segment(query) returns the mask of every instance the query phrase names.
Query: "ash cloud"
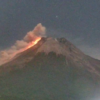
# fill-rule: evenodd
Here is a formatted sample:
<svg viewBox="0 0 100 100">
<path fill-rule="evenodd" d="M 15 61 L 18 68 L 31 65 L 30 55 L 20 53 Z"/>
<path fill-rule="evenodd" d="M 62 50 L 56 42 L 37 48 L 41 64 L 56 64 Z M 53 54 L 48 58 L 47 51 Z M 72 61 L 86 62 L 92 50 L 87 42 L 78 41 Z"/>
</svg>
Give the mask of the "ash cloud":
<svg viewBox="0 0 100 100">
<path fill-rule="evenodd" d="M 24 37 L 24 41 L 29 42 L 33 41 L 37 38 L 45 35 L 46 31 L 46 28 L 41 25 L 43 24 L 39 23 L 34 29 L 34 30 L 31 31 L 27 33 L 28 34 Z"/>
<path fill-rule="evenodd" d="M 4 63 L 9 61 L 16 53 L 20 52 L 23 48 L 27 47 L 29 43 L 35 40 L 39 37 L 41 37 L 45 36 L 46 32 L 46 28 L 43 26 L 42 25 L 40 22 L 39 25 L 38 23 L 36 27 L 35 25 L 35 28 L 31 31 L 30 31 L 26 34 L 22 40 L 17 40 L 14 45 L 9 48 L 5 50 L 0 51 L 0 65 L 4 64 Z"/>
</svg>

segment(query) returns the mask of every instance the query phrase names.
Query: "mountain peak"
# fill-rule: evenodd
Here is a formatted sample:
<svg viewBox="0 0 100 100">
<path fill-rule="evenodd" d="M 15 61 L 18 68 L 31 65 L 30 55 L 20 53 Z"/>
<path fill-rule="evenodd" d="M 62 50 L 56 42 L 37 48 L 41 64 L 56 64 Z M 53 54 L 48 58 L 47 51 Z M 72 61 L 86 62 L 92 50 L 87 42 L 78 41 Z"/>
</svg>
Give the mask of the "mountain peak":
<svg viewBox="0 0 100 100">
<path fill-rule="evenodd" d="M 27 98 L 24 100 L 32 100 L 33 98 L 36 100 L 40 100 L 41 97 L 44 100 L 89 100 L 95 96 L 98 96 L 100 93 L 100 61 L 86 55 L 82 52 L 76 47 L 74 45 L 64 38 L 43 37 L 37 44 L 16 55 L 11 61 L 5 64 L 0 67 L 0 72 L 1 82 L 0 80 L 1 89 L 0 94 L 9 95 L 19 96 L 21 98 Z"/>
<path fill-rule="evenodd" d="M 71 43 L 66 39 L 64 38 L 60 38 L 46 37 L 42 37 L 40 41 L 35 45 L 30 48 L 29 48 L 26 50 L 17 54 L 13 59 L 5 64 L 3 65 L 7 65 L 8 67 L 8 65 L 23 64 L 26 62 L 28 62 L 32 60 L 32 58 L 33 60 L 35 56 L 39 54 L 37 53 L 45 53 L 47 55 L 51 52 L 53 52 L 57 55 L 62 55 L 66 57 L 66 59 L 71 59 L 76 62 L 76 61 L 80 61 L 80 60 L 84 59 L 85 55 L 83 52 L 82 52 Z"/>
<path fill-rule="evenodd" d="M 75 58 L 73 57 L 78 58 L 80 59 L 84 56 L 86 55 L 82 52 L 71 43 L 66 39 L 64 38 L 57 38 L 47 37 L 49 38 L 45 38 L 45 40 L 42 45 L 41 45 L 37 51 L 37 53 L 42 52 L 43 52 L 47 54 L 51 52 L 55 52 L 58 56 L 60 54 L 64 56 L 69 57 L 69 56 Z M 44 38 L 43 39 L 44 41 Z M 42 42 L 42 39 L 41 40 Z"/>
<path fill-rule="evenodd" d="M 37 50 L 37 54 L 39 52 L 45 52 L 47 54 L 50 52 L 55 52 L 56 54 L 60 54 L 65 55 L 67 53 L 65 49 L 65 48 L 62 47 L 62 46 L 57 39 L 53 38 L 47 38 L 46 41 L 41 45 L 43 46 L 39 46 L 41 47 Z"/>
</svg>

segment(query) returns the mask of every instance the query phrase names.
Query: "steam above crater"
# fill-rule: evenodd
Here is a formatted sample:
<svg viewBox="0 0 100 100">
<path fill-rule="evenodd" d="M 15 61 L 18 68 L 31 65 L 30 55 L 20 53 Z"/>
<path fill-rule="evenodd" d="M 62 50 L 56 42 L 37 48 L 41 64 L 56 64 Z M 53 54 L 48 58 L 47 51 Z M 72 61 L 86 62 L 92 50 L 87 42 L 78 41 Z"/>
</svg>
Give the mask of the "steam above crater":
<svg viewBox="0 0 100 100">
<path fill-rule="evenodd" d="M 35 25 L 35 28 L 31 31 L 30 31 L 26 34 L 22 40 L 17 40 L 14 45 L 7 49 L 0 51 L 0 65 L 1 65 L 7 62 L 13 58 L 17 53 L 21 52 L 34 45 L 38 42 L 41 38 L 42 37 L 46 35 L 46 29 L 40 22 L 39 25 L 38 23 L 36 27 Z"/>
</svg>

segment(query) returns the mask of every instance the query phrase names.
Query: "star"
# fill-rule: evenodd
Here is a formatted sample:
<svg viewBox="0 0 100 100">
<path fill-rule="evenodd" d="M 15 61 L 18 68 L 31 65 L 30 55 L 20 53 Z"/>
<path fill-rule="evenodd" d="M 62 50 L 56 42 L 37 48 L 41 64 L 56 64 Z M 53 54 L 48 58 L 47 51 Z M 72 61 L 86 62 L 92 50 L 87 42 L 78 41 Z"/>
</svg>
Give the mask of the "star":
<svg viewBox="0 0 100 100">
<path fill-rule="evenodd" d="M 58 18 L 58 15 L 56 15 L 56 18 Z"/>
</svg>

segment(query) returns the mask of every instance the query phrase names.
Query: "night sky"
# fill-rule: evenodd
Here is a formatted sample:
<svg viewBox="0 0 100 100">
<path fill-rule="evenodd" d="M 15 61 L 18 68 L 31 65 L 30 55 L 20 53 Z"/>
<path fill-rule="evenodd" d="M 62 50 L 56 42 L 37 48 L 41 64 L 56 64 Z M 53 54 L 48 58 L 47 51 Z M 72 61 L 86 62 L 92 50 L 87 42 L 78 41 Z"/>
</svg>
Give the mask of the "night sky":
<svg viewBox="0 0 100 100">
<path fill-rule="evenodd" d="M 38 23 L 42 23 L 47 29 L 47 34 L 48 36 L 59 37 L 64 37 L 69 40 L 75 45 L 79 48 L 85 53 L 93 57 L 100 59 L 100 0 L 0 0 L 0 49 L 3 50 L 1 49 L 7 48 L 14 44 L 16 40 L 20 40 L 21 39 L 25 36 L 28 31 L 33 30 L 33 29 Z"/>
</svg>

